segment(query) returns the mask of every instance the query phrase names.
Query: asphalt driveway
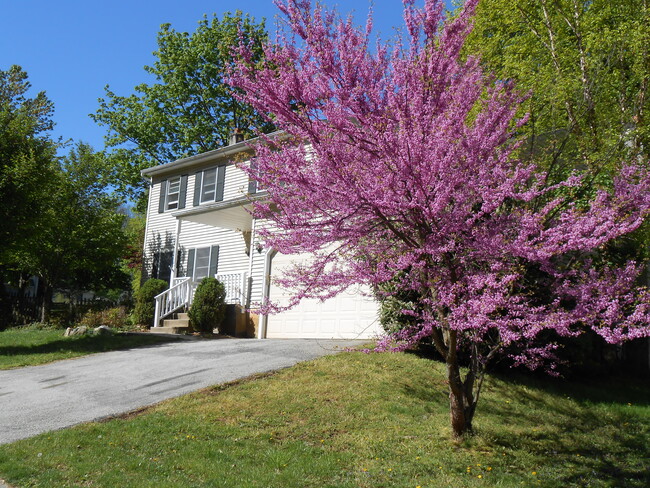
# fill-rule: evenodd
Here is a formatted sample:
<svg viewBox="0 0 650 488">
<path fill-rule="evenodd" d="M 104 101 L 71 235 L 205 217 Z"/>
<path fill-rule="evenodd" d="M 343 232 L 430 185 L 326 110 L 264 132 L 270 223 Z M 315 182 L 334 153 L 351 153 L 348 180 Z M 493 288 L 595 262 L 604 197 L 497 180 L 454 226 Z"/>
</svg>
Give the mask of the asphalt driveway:
<svg viewBox="0 0 650 488">
<path fill-rule="evenodd" d="M 298 362 L 338 352 L 363 341 L 312 340 L 308 339 L 284 340 L 220 339 L 216 340 L 183 341 L 134 349 L 96 354 L 76 359 L 0 372 L 0 445 L 49 431 L 121 414 L 206 387 L 290 366 Z"/>
</svg>

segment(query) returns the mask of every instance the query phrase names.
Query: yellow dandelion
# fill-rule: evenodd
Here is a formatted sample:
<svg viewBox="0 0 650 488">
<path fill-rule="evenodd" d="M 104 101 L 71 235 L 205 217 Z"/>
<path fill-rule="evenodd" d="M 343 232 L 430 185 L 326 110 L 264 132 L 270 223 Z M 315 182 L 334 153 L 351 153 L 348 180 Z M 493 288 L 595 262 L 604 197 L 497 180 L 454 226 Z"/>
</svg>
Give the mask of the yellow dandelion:
<svg viewBox="0 0 650 488">
<path fill-rule="evenodd" d="M 482 475 L 478 475 L 477 477 L 478 479 L 482 479 Z"/>
<path fill-rule="evenodd" d="M 536 476 L 537 474 L 536 470 L 535 472 L 534 470 L 532 473 L 533 476 Z"/>
</svg>

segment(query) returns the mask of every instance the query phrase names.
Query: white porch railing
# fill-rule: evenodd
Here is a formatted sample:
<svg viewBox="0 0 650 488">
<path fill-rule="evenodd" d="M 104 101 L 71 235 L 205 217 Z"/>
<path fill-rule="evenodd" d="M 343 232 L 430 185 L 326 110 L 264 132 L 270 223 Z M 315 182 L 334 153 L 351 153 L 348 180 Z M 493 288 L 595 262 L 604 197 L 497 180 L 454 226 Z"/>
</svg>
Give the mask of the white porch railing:
<svg viewBox="0 0 650 488">
<path fill-rule="evenodd" d="M 246 307 L 247 302 L 246 302 L 248 286 L 247 273 L 240 273 L 218 274 L 214 277 L 225 285 L 226 293 L 226 303 L 231 304 L 238 304 Z"/>
<path fill-rule="evenodd" d="M 155 310 L 154 327 L 159 327 L 162 319 L 170 315 L 180 309 L 191 305 L 198 282 L 194 282 L 188 277 L 181 277 L 172 279 L 172 285 L 169 289 L 155 297 Z M 247 305 L 248 286 L 247 273 L 238 273 L 218 274 L 214 277 L 225 285 L 226 295 L 225 300 L 227 304 L 238 304 L 243 306 Z"/>
<path fill-rule="evenodd" d="M 188 277 L 184 278 L 178 278 L 174 280 L 172 287 L 155 297 L 155 310 L 154 327 L 159 327 L 161 319 L 165 318 L 181 308 L 191 305 L 194 289 L 191 278 Z"/>
</svg>

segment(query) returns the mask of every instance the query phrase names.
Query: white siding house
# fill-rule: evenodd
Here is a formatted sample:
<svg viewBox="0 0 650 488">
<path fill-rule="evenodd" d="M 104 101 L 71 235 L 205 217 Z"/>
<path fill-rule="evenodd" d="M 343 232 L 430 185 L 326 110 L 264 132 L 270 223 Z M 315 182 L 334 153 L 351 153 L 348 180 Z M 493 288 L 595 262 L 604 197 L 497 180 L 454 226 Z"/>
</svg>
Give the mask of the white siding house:
<svg viewBox="0 0 650 488">
<path fill-rule="evenodd" d="M 272 277 L 293 260 L 309 258 L 278 255 L 274 250 L 263 248 L 255 233 L 265 222 L 255 221 L 248 211 L 251 197 L 264 197 L 256 193 L 255 185 L 236 163 L 247 164 L 253 154 L 247 142 L 239 142 L 223 148 L 147 169 L 141 172 L 150 182 L 144 250 L 145 276 L 164 279 L 170 283 L 170 288 L 162 299 L 154 326 L 159 326 L 161 319 L 187 304 L 195 283 L 206 276 L 215 276 L 227 285 L 227 302 L 236 305 L 245 325 L 238 327 L 236 334 L 260 338 L 367 338 L 376 336 L 379 331 L 376 302 L 354 288 L 326 302 L 308 300 L 283 313 L 267 316 L 258 316 L 246 311 L 267 298 L 281 303 L 287 299 L 288 293 L 274 284 Z"/>
</svg>

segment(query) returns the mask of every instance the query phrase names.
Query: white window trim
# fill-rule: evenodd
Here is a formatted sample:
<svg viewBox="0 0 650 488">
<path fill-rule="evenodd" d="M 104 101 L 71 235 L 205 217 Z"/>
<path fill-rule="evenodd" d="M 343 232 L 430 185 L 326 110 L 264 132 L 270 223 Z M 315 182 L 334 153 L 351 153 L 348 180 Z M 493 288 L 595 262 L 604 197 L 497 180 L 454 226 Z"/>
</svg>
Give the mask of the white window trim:
<svg viewBox="0 0 650 488">
<path fill-rule="evenodd" d="M 167 182 L 166 188 L 165 203 L 165 211 L 173 210 L 177 210 L 180 204 L 181 184 L 181 176 L 170 178 Z M 177 185 L 176 191 L 172 192 L 171 190 L 173 185 Z M 171 201 L 170 197 L 174 195 L 176 196 L 176 201 Z"/>
<path fill-rule="evenodd" d="M 218 167 L 214 167 L 202 171 L 201 179 L 201 183 L 200 196 L 199 203 L 202 204 L 215 201 L 216 193 L 217 189 L 218 171 Z M 206 179 L 206 173 L 211 172 L 212 170 L 214 173 L 214 180 L 212 184 L 211 183 L 212 188 L 211 192 L 213 196 L 209 198 L 205 197 L 205 193 L 206 185 L 205 183 Z"/>
</svg>

